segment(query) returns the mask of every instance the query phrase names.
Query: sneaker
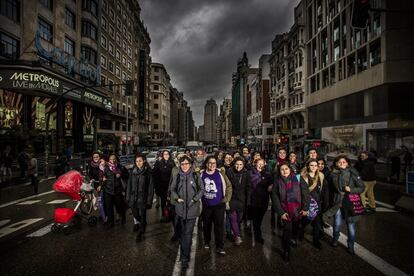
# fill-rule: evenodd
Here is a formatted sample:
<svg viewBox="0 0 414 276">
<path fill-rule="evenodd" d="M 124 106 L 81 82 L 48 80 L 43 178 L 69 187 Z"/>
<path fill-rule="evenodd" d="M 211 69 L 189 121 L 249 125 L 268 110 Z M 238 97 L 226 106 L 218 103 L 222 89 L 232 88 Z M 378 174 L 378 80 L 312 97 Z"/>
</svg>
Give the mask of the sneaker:
<svg viewBox="0 0 414 276">
<path fill-rule="evenodd" d="M 226 251 L 225 253 L 224 249 L 220 248 L 219 247 L 216 251 L 217 254 L 222 255 L 226 255 Z"/>
<path fill-rule="evenodd" d="M 238 246 L 243 242 L 241 238 L 242 237 L 236 236 L 238 237 L 235 237 L 234 245 Z"/>
<path fill-rule="evenodd" d="M 210 245 L 209 244 L 205 244 L 204 247 L 204 249 L 208 249 L 206 250 L 210 249 Z"/>
</svg>

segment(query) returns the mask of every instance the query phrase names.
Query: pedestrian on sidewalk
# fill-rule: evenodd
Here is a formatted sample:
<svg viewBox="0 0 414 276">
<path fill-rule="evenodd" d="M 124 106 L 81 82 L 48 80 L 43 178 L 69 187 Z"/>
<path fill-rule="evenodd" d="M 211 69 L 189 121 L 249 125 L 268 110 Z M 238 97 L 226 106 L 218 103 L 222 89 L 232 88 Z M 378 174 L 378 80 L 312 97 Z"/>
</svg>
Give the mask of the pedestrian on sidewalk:
<svg viewBox="0 0 414 276">
<path fill-rule="evenodd" d="M 361 194 L 361 200 L 363 204 L 366 209 L 372 212 L 376 212 L 376 204 L 375 199 L 374 188 L 376 184 L 376 178 L 375 161 L 369 158 L 368 152 L 364 151 L 359 154 L 358 160 L 354 166 L 358 172 L 361 178 L 364 183 L 365 187 L 364 191 Z M 366 202 L 368 196 L 369 209 Z"/>
<path fill-rule="evenodd" d="M 310 204 L 310 215 L 302 218 L 301 222 L 301 226 L 299 238 L 303 239 L 304 232 L 307 225 L 311 223 L 313 230 L 312 232 L 313 236 L 313 244 L 316 248 L 321 249 L 322 245 L 320 241 L 321 236 L 320 236 L 322 227 L 320 215 L 324 205 L 329 201 L 328 187 L 327 182 L 323 173 L 319 172 L 318 163 L 317 159 L 309 159 L 306 164 L 300 175 L 301 184 L 308 188 Z"/>
<path fill-rule="evenodd" d="M 106 226 L 109 228 L 113 227 L 115 222 L 114 207 L 115 207 L 118 214 L 120 215 L 122 224 L 126 224 L 126 213 L 124 199 L 124 188 L 122 184 L 121 175 L 121 169 L 117 161 L 117 156 L 114 154 L 109 154 L 109 161 L 105 166 L 103 176 L 106 180 L 103 186 L 103 191 L 105 212 L 108 217 L 108 220 Z"/>
<path fill-rule="evenodd" d="M 37 159 L 33 156 L 35 155 L 30 156 L 29 154 L 28 172 L 28 175 L 31 180 L 31 185 L 33 185 L 34 190 L 34 194 L 38 194 L 38 164 Z"/>
<path fill-rule="evenodd" d="M 165 149 L 162 153 L 162 157 L 161 160 L 156 160 L 153 171 L 154 178 L 153 178 L 156 196 L 161 198 L 161 222 L 166 222 L 167 217 L 164 217 L 167 200 L 167 196 L 170 178 L 172 169 L 176 166 L 173 160 L 169 151 Z"/>
<path fill-rule="evenodd" d="M 225 255 L 224 246 L 224 220 L 225 210 L 229 208 L 229 203 L 232 196 L 232 186 L 224 171 L 217 169 L 217 160 L 213 155 L 206 157 L 205 166 L 206 170 L 200 170 L 200 177 L 202 182 L 204 193 L 202 198 L 203 208 L 202 216 L 203 220 L 204 246 L 205 249 L 210 249 L 211 235 L 212 227 L 214 223 L 214 237 L 216 248 L 216 252 L 221 255 Z"/>
<path fill-rule="evenodd" d="M 334 217 L 333 224 L 334 222 L 333 231 L 333 238 L 331 244 L 333 247 L 337 247 L 340 234 L 340 229 L 343 219 L 346 223 L 348 232 L 348 252 L 353 255 L 354 253 L 354 246 L 356 234 L 356 224 L 360 219 L 360 215 L 352 215 L 352 212 L 346 206 L 348 205 L 346 201 L 350 194 L 361 194 L 364 190 L 364 184 L 355 168 L 350 167 L 350 160 L 346 155 L 340 154 L 334 160 L 335 167 L 331 174 L 331 182 L 333 194 L 333 200 L 331 206 L 324 214 L 324 221 L 328 217 Z"/>
<path fill-rule="evenodd" d="M 308 214 L 309 200 L 310 202 L 308 189 L 305 182 L 300 182 L 289 166 L 285 164 L 279 166 L 279 173 L 273 186 L 272 193 L 274 208 L 277 212 L 280 223 L 283 230 L 282 239 L 283 254 L 282 257 L 287 261 L 289 261 L 290 255 L 290 249 L 291 245 L 296 247 L 297 243 L 297 237 L 299 230 L 300 221 L 302 217 L 306 217 Z"/>
<path fill-rule="evenodd" d="M 262 224 L 263 218 L 268 208 L 269 204 L 269 194 L 272 189 L 273 178 L 271 174 L 265 170 L 265 163 L 264 159 L 260 158 L 255 160 L 253 164 L 254 166 L 250 173 L 250 181 L 251 185 L 250 198 L 248 202 L 248 207 L 247 207 L 249 215 L 248 216 L 252 221 L 253 225 L 254 237 L 256 241 L 262 244 L 265 242 L 262 236 L 261 226 Z"/>
<path fill-rule="evenodd" d="M 19 155 L 18 154 L 17 161 L 19 165 L 20 172 L 20 176 L 23 180 L 24 179 L 26 178 L 26 174 L 28 169 L 29 156 L 27 153 L 25 147 Z"/>
<path fill-rule="evenodd" d="M 154 194 L 153 177 L 151 169 L 147 163 L 144 155 L 138 154 L 135 158 L 135 163 L 134 167 L 129 170 L 129 176 L 126 188 L 126 201 L 131 209 L 133 214 L 134 220 L 134 226 L 133 231 L 138 232 L 136 239 L 137 242 L 141 241 L 144 237 L 147 221 L 146 223 L 146 218 L 147 210 L 151 209 Z"/>
<path fill-rule="evenodd" d="M 171 203 L 175 205 L 175 210 L 177 218 L 177 223 L 179 231 L 180 241 L 180 257 L 181 265 L 184 270 L 188 268 L 188 263 L 190 260 L 190 255 L 192 240 L 193 229 L 197 218 L 200 214 L 200 200 L 204 192 L 201 180 L 197 173 L 192 170 L 192 160 L 188 155 L 184 155 L 179 158 L 179 170 L 173 169 L 170 181 Z"/>
<path fill-rule="evenodd" d="M 231 169 L 227 170 L 227 175 L 231 183 L 232 187 L 232 196 L 230 202 L 229 218 L 230 220 L 231 230 L 233 233 L 234 244 L 239 246 L 242 242 L 241 236 L 240 225 L 241 221 L 246 210 L 246 205 L 247 201 L 250 197 L 250 180 L 249 173 L 246 169 L 244 165 L 246 161 L 241 157 L 237 157 L 234 161 L 234 165 Z"/>
</svg>

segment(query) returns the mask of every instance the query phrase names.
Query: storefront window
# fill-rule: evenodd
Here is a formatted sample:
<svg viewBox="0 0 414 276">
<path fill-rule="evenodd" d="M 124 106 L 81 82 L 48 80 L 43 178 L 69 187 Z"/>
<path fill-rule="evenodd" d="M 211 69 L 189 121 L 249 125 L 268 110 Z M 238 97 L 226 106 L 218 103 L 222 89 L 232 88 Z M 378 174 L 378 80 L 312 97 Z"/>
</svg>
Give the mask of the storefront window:
<svg viewBox="0 0 414 276">
<path fill-rule="evenodd" d="M 68 101 L 65 105 L 65 131 L 67 136 L 71 136 L 72 132 L 72 127 L 73 117 L 72 119 L 73 113 L 73 107 L 72 102 Z"/>
<path fill-rule="evenodd" d="M 0 90 L 0 128 L 9 128 L 20 125 L 21 117 L 22 104 L 21 97 L 17 94 L 10 91 Z"/>
</svg>

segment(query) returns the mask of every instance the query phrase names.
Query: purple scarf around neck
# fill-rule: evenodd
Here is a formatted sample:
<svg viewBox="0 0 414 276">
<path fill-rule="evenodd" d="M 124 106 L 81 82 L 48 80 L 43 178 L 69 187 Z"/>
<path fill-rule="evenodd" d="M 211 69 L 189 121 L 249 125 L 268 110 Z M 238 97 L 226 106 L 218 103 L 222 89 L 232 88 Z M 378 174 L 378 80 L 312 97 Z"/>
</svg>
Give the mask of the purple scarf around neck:
<svg viewBox="0 0 414 276">
<path fill-rule="evenodd" d="M 301 187 L 299 182 L 294 174 L 291 174 L 286 180 L 279 176 L 278 180 L 279 190 L 282 208 L 288 214 L 290 218 L 296 221 L 300 219 L 301 203 Z"/>
</svg>

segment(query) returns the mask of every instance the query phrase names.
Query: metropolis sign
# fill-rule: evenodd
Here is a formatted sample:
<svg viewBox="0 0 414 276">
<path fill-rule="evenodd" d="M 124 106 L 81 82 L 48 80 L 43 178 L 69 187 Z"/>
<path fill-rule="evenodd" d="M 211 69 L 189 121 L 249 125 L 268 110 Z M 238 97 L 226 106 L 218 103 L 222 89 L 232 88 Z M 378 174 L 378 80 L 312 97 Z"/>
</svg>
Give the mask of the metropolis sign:
<svg viewBox="0 0 414 276">
<path fill-rule="evenodd" d="M 38 54 L 42 57 L 46 59 L 50 60 L 64 67 L 69 75 L 74 72 L 90 80 L 98 85 L 102 84 L 101 83 L 101 69 L 100 65 L 97 65 L 96 68 L 89 66 L 86 59 L 83 57 L 81 61 L 77 61 L 74 56 L 70 55 L 66 53 L 61 49 L 57 47 L 53 47 L 49 50 L 45 49 L 42 44 L 42 35 L 46 35 L 46 37 L 51 37 L 51 34 L 44 30 L 43 29 L 42 33 L 38 30 L 35 37 L 35 45 L 37 49 Z"/>
<path fill-rule="evenodd" d="M 41 71 L 28 70 L 24 69 L 8 70 L 0 69 L 0 88 L 3 89 L 24 90 L 28 90 L 44 92 L 58 96 L 69 90 L 73 90 L 63 96 L 66 98 L 85 103 L 110 111 L 112 110 L 112 105 L 111 100 L 104 96 L 94 92 L 89 89 L 82 89 L 84 88 L 73 89 L 77 87 L 72 84 Z"/>
</svg>

